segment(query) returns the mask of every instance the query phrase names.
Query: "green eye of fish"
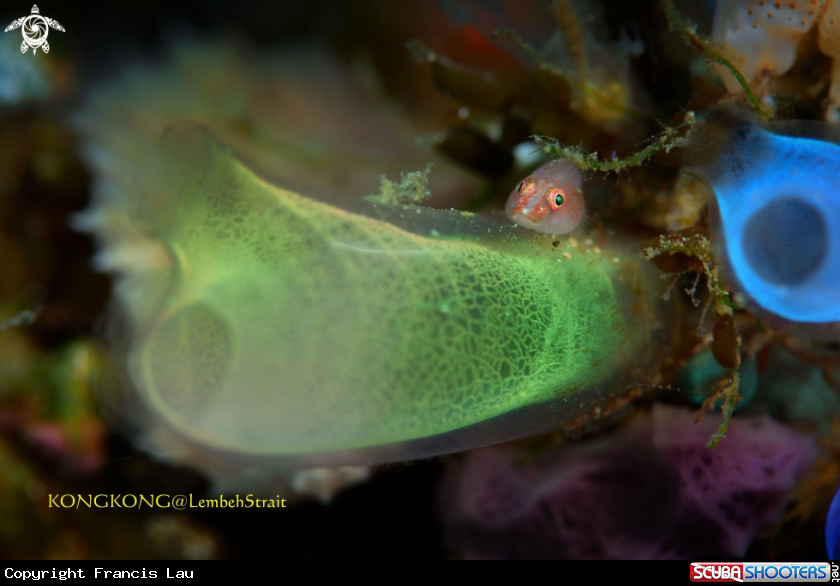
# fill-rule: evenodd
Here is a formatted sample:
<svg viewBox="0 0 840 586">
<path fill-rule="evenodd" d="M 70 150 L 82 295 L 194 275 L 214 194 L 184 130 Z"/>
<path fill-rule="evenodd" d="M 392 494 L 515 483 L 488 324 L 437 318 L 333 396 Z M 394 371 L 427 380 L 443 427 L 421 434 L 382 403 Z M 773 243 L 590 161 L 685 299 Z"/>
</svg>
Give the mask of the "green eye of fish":
<svg viewBox="0 0 840 586">
<path fill-rule="evenodd" d="M 563 204 L 564 200 L 563 196 L 561 194 L 557 194 L 554 201 L 555 201 L 555 205 L 559 207 Z"/>
</svg>

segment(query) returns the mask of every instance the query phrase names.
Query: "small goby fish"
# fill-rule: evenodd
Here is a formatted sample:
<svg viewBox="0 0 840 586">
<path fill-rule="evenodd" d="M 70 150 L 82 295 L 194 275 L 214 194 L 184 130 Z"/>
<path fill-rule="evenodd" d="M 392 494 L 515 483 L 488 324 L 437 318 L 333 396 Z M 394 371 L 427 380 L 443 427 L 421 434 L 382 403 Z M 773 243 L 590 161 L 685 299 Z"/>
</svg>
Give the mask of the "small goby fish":
<svg viewBox="0 0 840 586">
<path fill-rule="evenodd" d="M 521 226 L 541 232 L 553 234 L 564 234 L 572 231 L 581 223 L 585 214 L 585 203 L 582 188 L 583 178 L 580 170 L 567 161 L 554 161 L 541 167 L 520 182 L 511 193 L 505 208 L 507 216 Z"/>
</svg>

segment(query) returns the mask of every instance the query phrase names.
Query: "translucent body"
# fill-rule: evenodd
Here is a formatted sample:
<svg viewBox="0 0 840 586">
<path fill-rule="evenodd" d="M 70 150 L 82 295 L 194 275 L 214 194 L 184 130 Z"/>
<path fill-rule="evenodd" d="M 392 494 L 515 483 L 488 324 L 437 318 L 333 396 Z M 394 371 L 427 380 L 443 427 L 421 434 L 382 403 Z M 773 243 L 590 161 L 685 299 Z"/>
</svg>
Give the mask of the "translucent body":
<svg viewBox="0 0 840 586">
<path fill-rule="evenodd" d="M 518 183 L 512 191 L 506 204 L 506 212 L 509 218 L 521 226 L 541 232 L 552 234 L 566 234 L 575 229 L 581 222 L 585 214 L 585 202 L 582 187 L 582 172 L 568 161 L 553 161 L 541 167 Z"/>
<path fill-rule="evenodd" d="M 700 166 L 689 165 L 689 171 L 704 179 L 714 190 L 719 221 L 716 232 L 719 258 L 724 261 L 734 282 L 760 310 L 764 310 L 777 326 L 790 328 L 800 334 L 831 338 L 838 337 L 837 323 L 840 319 L 840 193 L 837 182 L 840 172 L 840 146 L 831 142 L 801 136 L 818 132 L 833 133 L 833 127 L 786 123 L 775 127 L 780 135 L 740 119 L 728 125 L 714 125 L 716 148 L 700 140 L 696 149 L 713 153 L 711 160 Z"/>
<path fill-rule="evenodd" d="M 356 200 L 335 200 L 336 206 L 309 199 L 263 181 L 224 150 L 202 126 L 187 124 L 170 128 L 140 180 L 127 185 L 127 201 L 103 201 L 90 224 L 115 250 L 127 250 L 113 259 L 122 277 L 117 290 L 130 326 L 128 369 L 140 407 L 121 407 L 138 420 L 159 451 L 173 450 L 172 437 L 189 446 L 185 457 L 194 458 L 198 449 L 241 459 L 305 466 L 402 460 L 456 451 L 580 423 L 627 399 L 623 381 L 644 382 L 657 355 L 666 305 L 659 298 L 661 284 L 654 269 L 619 245 L 606 242 L 600 250 L 554 245 L 550 238 L 511 231 L 497 221 L 460 213 L 408 206 L 375 206 Z"/>
</svg>

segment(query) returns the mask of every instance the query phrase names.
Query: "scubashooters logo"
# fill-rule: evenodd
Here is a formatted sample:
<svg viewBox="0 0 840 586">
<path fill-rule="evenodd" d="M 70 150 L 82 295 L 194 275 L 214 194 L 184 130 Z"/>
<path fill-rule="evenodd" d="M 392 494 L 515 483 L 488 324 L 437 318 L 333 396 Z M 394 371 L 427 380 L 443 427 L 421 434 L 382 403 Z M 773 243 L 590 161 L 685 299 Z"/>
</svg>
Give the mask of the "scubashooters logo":
<svg viewBox="0 0 840 586">
<path fill-rule="evenodd" d="M 26 53 L 27 49 L 31 46 L 34 55 L 40 46 L 44 53 L 48 53 L 50 48 L 47 39 L 49 27 L 62 32 L 66 30 L 55 20 L 40 15 L 37 5 L 33 5 L 31 12 L 29 16 L 19 18 L 6 27 L 4 32 L 8 32 L 22 27 L 23 42 L 21 45 L 21 52 Z"/>
<path fill-rule="evenodd" d="M 690 581 L 695 582 L 819 582 L 840 581 L 838 577 L 837 564 L 830 564 L 826 562 L 810 563 L 726 563 L 696 562 L 691 564 L 690 571 Z"/>
</svg>

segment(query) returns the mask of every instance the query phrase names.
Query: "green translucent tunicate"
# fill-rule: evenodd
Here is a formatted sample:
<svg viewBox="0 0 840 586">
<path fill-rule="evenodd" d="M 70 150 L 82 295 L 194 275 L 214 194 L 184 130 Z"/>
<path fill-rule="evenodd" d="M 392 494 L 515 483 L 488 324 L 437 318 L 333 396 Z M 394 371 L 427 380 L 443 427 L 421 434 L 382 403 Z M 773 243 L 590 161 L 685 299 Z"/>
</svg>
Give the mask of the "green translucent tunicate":
<svg viewBox="0 0 840 586">
<path fill-rule="evenodd" d="M 488 216 L 412 206 L 376 204 L 359 199 L 314 200 L 269 183 L 244 166 L 202 126 L 186 123 L 168 128 L 155 155 L 129 192 L 124 223 L 113 222 L 114 210 L 101 214 L 120 229 L 105 235 L 114 255 L 139 259 L 126 264 L 117 291 L 131 330 L 128 369 L 148 425 L 165 428 L 195 446 L 257 458 L 270 457 L 305 465 L 377 462 L 440 454 L 580 424 L 622 404 L 655 375 L 652 367 L 666 338 L 669 304 L 661 300 L 662 282 L 633 246 L 539 234 L 511 225 L 502 215 Z"/>
</svg>

